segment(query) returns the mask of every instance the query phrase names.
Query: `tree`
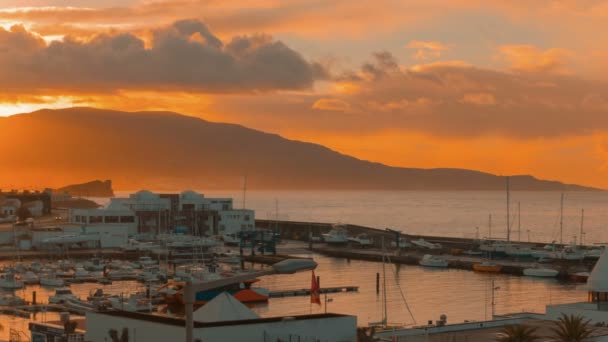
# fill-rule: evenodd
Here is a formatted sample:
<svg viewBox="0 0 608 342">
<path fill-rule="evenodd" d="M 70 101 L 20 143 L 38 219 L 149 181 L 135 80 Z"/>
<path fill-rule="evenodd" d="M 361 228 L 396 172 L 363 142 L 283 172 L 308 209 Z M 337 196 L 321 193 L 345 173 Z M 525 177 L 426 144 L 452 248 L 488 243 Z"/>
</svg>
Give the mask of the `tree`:
<svg viewBox="0 0 608 342">
<path fill-rule="evenodd" d="M 536 342 L 541 340 L 536 334 L 537 327 L 535 328 L 523 325 L 508 325 L 503 328 L 497 335 L 496 340 L 498 342 Z"/>
<path fill-rule="evenodd" d="M 122 333 L 119 337 L 118 332 L 118 331 L 114 329 L 110 329 L 108 333 L 113 342 L 129 342 L 129 332 L 128 328 L 124 328 L 122 329 Z"/>
<path fill-rule="evenodd" d="M 554 336 L 552 341 L 557 342 L 580 342 L 589 341 L 594 329 L 590 324 L 590 320 L 585 320 L 581 315 L 567 315 L 562 313 L 561 317 L 555 322 L 555 326 L 551 328 L 551 331 Z"/>
</svg>

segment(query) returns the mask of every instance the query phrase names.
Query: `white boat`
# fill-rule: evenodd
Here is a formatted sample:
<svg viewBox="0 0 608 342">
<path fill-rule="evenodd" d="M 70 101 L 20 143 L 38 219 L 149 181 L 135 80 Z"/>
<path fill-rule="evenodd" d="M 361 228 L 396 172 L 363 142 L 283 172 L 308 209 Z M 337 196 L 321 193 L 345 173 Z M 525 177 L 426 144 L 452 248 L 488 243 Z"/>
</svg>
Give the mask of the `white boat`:
<svg viewBox="0 0 608 342">
<path fill-rule="evenodd" d="M 141 258 L 140 256 L 137 262 L 137 263 L 140 267 L 141 268 L 145 268 L 145 267 L 157 265 L 157 261 L 148 256 L 142 256 Z"/>
<path fill-rule="evenodd" d="M 49 303 L 54 304 L 60 304 L 65 302 L 69 300 L 78 300 L 78 297 L 77 297 L 72 293 L 70 289 L 61 287 L 63 288 L 57 288 L 54 295 L 49 297 Z"/>
<path fill-rule="evenodd" d="M 7 274 L 0 275 L 0 288 L 6 289 L 9 290 L 20 289 L 24 287 L 25 286 L 24 282 L 15 278 L 15 274 L 13 273 L 5 273 Z"/>
<path fill-rule="evenodd" d="M 232 251 L 229 251 L 222 253 L 217 257 L 217 261 L 223 263 L 233 264 L 237 264 L 241 262 L 240 254 Z"/>
<path fill-rule="evenodd" d="M 428 249 L 441 249 L 442 247 L 442 245 L 438 243 L 432 243 L 423 239 L 424 238 L 421 238 L 417 240 L 412 240 L 411 243 L 416 246 Z"/>
<path fill-rule="evenodd" d="M 39 283 L 39 277 L 34 272 L 30 271 L 26 271 L 25 273 L 21 275 L 21 280 L 27 285 L 34 285 Z"/>
<path fill-rule="evenodd" d="M 373 243 L 372 241 L 367 234 L 360 234 L 355 237 L 352 237 L 348 238 L 348 241 L 355 243 L 363 247 L 371 246 Z"/>
<path fill-rule="evenodd" d="M 523 274 L 526 276 L 537 277 L 545 277 L 552 278 L 556 277 L 559 273 L 559 271 L 554 269 L 538 267 L 534 267 L 532 268 L 527 268 L 523 270 Z"/>
<path fill-rule="evenodd" d="M 423 257 L 419 262 L 420 266 L 433 267 L 438 267 L 443 268 L 448 267 L 448 261 L 440 257 L 429 255 L 428 254 L 423 256 Z"/>
<path fill-rule="evenodd" d="M 583 252 L 585 257 L 585 258 L 592 259 L 598 259 L 604 251 L 604 250 L 603 246 L 602 248 L 594 248 L 587 250 Z"/>
<path fill-rule="evenodd" d="M 585 258 L 585 254 L 584 253 L 579 251 L 575 248 L 566 246 L 562 250 L 551 253 L 550 256 L 551 258 L 556 259 L 575 261 L 579 261 L 584 259 Z"/>
<path fill-rule="evenodd" d="M 405 238 L 400 238 L 399 241 L 399 248 L 408 248 L 412 247 L 412 244 L 408 242 L 407 241 Z M 396 241 L 391 241 L 390 245 L 392 249 L 393 248 L 397 248 L 397 244 Z"/>
<path fill-rule="evenodd" d="M 487 240 L 489 241 L 485 241 L 480 245 L 479 249 L 484 252 L 495 254 L 506 254 L 508 248 L 508 244 L 506 242 L 502 241 L 491 241 Z"/>
<path fill-rule="evenodd" d="M 40 276 L 40 284 L 41 286 L 54 287 L 60 287 L 65 286 L 65 282 L 62 278 L 57 278 L 54 273 L 47 273 Z"/>
<path fill-rule="evenodd" d="M 348 236 L 346 230 L 343 225 L 339 225 L 337 224 L 332 227 L 332 229 L 327 233 L 322 235 L 325 243 L 330 244 L 346 244 L 348 241 Z"/>
<path fill-rule="evenodd" d="M 83 268 L 76 268 L 74 272 L 74 277 L 75 279 L 82 280 L 91 278 L 91 273 Z"/>
<path fill-rule="evenodd" d="M 514 244 L 508 244 L 506 250 L 506 254 L 510 256 L 519 257 L 527 257 L 532 256 L 534 250 L 531 248 L 520 245 Z"/>
<path fill-rule="evenodd" d="M 82 263 L 82 265 L 86 270 L 91 271 L 103 271 L 103 270 L 105 266 L 104 262 L 100 259 L 98 258 L 92 258 Z"/>
</svg>

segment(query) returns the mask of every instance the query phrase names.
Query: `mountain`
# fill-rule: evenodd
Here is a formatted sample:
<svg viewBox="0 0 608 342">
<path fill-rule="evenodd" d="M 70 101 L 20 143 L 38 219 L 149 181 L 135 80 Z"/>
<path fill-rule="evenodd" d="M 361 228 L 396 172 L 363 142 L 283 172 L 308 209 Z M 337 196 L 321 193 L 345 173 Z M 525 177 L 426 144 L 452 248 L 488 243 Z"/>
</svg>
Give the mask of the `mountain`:
<svg viewBox="0 0 608 342">
<path fill-rule="evenodd" d="M 74 196 L 97 197 L 113 197 L 114 193 L 112 187 L 112 181 L 110 180 L 100 181 L 102 180 L 94 180 L 96 181 L 85 182 L 87 183 L 75 184 L 66 186 L 56 189 L 55 192 L 62 193 L 66 193 Z"/>
<path fill-rule="evenodd" d="M 502 190 L 505 186 L 505 177 L 471 170 L 446 168 L 434 169 L 400 168 L 357 159 L 331 150 L 321 145 L 285 139 L 275 134 L 270 134 L 233 124 L 217 123 L 169 112 L 125 112 L 87 108 L 71 108 L 59 110 L 42 110 L 0 119 L 0 143 L 4 147 L 2 161 L 11 167 L 0 168 L 0 179 L 35 183 L 44 186 L 111 178 L 118 189 L 220 189 L 239 188 L 245 174 L 249 189 L 396 189 L 419 190 Z M 537 179 L 528 175 L 511 176 L 511 190 L 595 190 L 591 188 Z"/>
</svg>

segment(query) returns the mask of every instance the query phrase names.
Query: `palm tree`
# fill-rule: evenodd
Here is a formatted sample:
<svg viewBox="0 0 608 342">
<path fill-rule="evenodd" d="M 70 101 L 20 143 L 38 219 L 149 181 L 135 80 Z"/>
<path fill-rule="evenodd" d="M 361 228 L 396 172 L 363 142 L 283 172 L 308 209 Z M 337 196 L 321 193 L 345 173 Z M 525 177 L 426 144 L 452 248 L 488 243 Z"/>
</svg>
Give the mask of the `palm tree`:
<svg viewBox="0 0 608 342">
<path fill-rule="evenodd" d="M 499 332 L 496 338 L 496 342 L 537 342 L 541 340 L 536 334 L 537 328 L 527 326 L 523 325 L 507 325 Z"/>
<path fill-rule="evenodd" d="M 594 328 L 589 324 L 590 320 L 584 320 L 583 316 L 575 315 L 567 315 L 563 313 L 556 323 L 555 321 L 555 326 L 551 328 L 551 332 L 553 333 L 554 337 L 552 341 L 557 342 L 581 342 L 588 341 L 594 330 Z"/>
</svg>

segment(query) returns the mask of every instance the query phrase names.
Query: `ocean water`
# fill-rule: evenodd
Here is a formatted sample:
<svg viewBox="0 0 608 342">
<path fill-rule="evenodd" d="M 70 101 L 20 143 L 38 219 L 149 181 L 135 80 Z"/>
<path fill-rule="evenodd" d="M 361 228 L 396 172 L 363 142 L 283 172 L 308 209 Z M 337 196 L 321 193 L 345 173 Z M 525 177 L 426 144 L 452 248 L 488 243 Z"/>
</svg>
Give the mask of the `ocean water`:
<svg viewBox="0 0 608 342">
<path fill-rule="evenodd" d="M 336 223 L 341 222 L 379 228 L 392 228 L 406 233 L 458 237 L 484 237 L 505 238 L 507 233 L 507 201 L 505 192 L 494 191 L 421 192 L 417 191 L 247 191 L 245 206 L 256 211 L 256 218 Z M 510 210 L 510 223 L 513 240 L 548 242 L 560 239 L 560 192 L 530 192 L 511 191 Z M 584 209 L 583 237 L 586 244 L 608 242 L 608 192 L 568 192 L 564 194 L 563 225 L 563 242 L 567 243 L 575 239 L 579 240 L 581 221 L 581 210 Z M 209 191 L 199 190 L 208 197 L 232 197 L 236 208 L 243 208 L 243 191 Z M 129 192 L 117 192 L 117 197 L 128 196 Z M 101 203 L 107 203 L 109 199 L 94 199 Z M 492 215 L 492 229 L 489 228 L 489 215 Z"/>
</svg>

